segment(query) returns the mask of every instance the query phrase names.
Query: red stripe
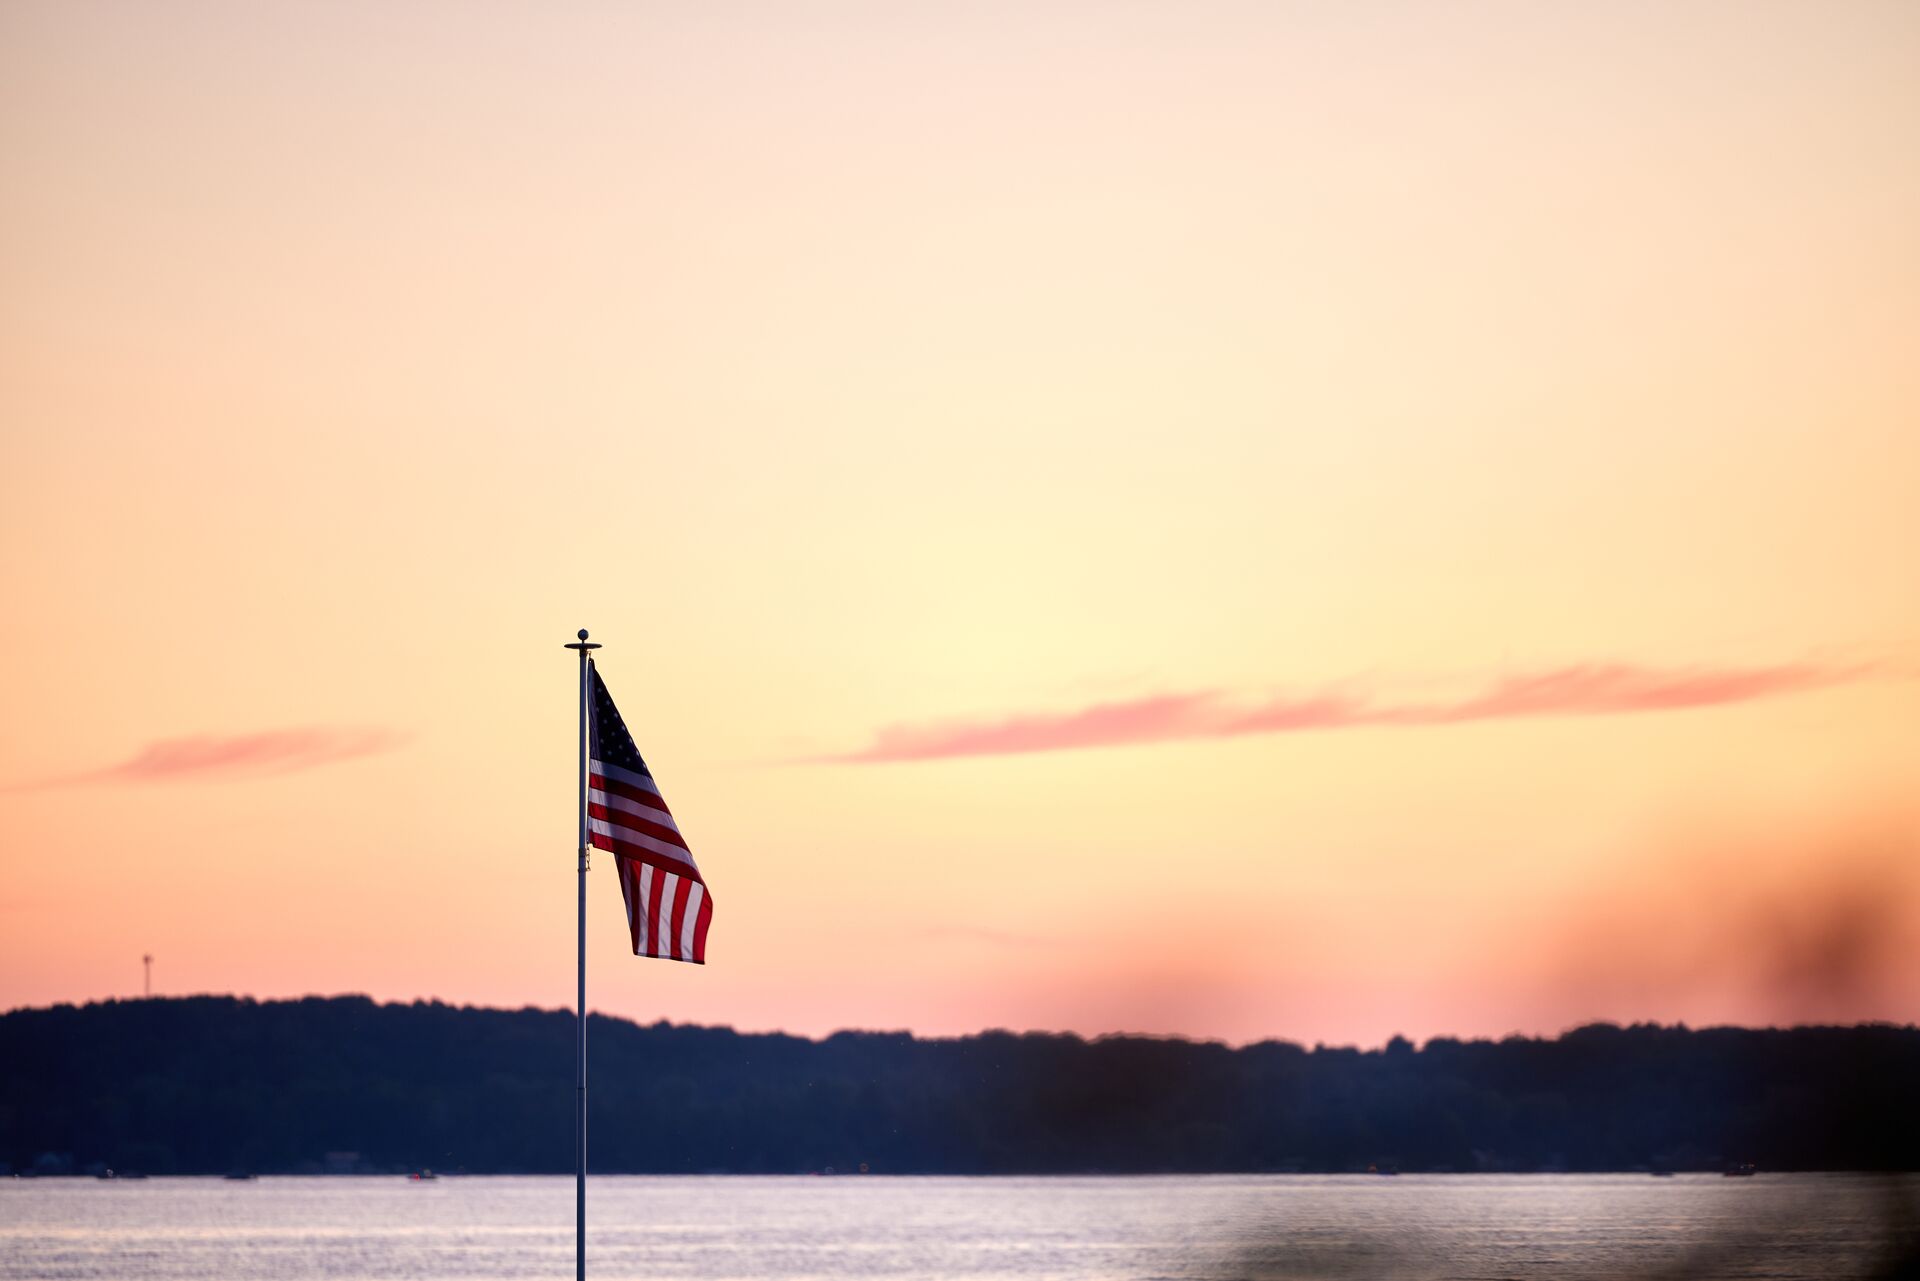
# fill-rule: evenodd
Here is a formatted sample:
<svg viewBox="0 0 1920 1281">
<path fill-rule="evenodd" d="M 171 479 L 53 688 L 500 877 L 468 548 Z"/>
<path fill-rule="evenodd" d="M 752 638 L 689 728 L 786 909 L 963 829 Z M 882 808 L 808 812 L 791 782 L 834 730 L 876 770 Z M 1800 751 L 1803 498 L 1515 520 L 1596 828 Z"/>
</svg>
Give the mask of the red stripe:
<svg viewBox="0 0 1920 1281">
<path fill-rule="evenodd" d="M 593 847 L 614 854 L 619 857 L 697 880 L 702 880 L 698 869 L 689 861 L 680 861 L 659 852 L 602 835 L 594 832 L 589 838 Z"/>
<path fill-rule="evenodd" d="M 630 944 L 632 951 L 637 955 L 639 951 L 638 930 L 638 918 L 635 912 L 633 875 L 633 864 L 628 860 L 616 858 L 616 867 L 619 873 L 623 896 L 629 920 Z"/>
<path fill-rule="evenodd" d="M 694 932 L 692 963 L 704 964 L 707 934 L 712 914 L 713 903 L 710 893 L 704 893 Z"/>
<path fill-rule="evenodd" d="M 600 843 L 602 837 L 593 837 L 593 849 L 604 849 L 613 857 L 622 858 L 648 868 L 658 868 L 664 872 L 671 872 L 676 876 L 685 876 L 689 882 L 701 882 L 701 875 L 697 869 L 684 862 L 676 862 L 665 855 L 658 855 L 649 849 L 612 849 Z"/>
<path fill-rule="evenodd" d="M 668 943 L 668 954 L 677 959 L 682 959 L 679 954 L 681 937 L 684 924 L 686 907 L 692 886 L 691 878 L 682 877 L 678 883 L 675 900 L 671 910 L 671 928 Z"/>
<path fill-rule="evenodd" d="M 664 932 L 660 927 L 660 909 L 663 905 L 660 900 L 666 896 L 665 873 L 656 867 L 653 872 L 652 915 L 650 919 L 651 933 L 649 955 L 658 958 L 671 958 L 671 941 L 664 937 Z M 671 911 L 671 905 L 667 902 L 666 907 Z"/>
<path fill-rule="evenodd" d="M 639 919 L 638 912 L 639 885 L 634 868 L 625 862 L 616 859 L 616 865 L 621 871 L 624 895 L 628 914 L 630 939 L 630 944 L 635 955 L 640 955 L 637 923 Z"/>
<path fill-rule="evenodd" d="M 628 886 L 637 900 L 639 887 L 638 882 L 637 867 L 629 861 L 616 859 L 616 865 L 623 868 Z M 630 908 L 629 923 L 631 949 L 637 956 L 640 952 L 638 923 L 641 918 Z"/>
<path fill-rule="evenodd" d="M 675 827 L 661 824 L 628 811 L 612 809 L 605 805 L 589 804 L 589 813 L 591 817 L 677 846 L 683 849 L 687 848 L 684 839 Z"/>
<path fill-rule="evenodd" d="M 622 797 L 659 810 L 670 813 L 663 797 L 657 793 L 615 780 L 610 780 L 599 774 L 589 774 L 589 784 L 591 788 Z"/>
</svg>

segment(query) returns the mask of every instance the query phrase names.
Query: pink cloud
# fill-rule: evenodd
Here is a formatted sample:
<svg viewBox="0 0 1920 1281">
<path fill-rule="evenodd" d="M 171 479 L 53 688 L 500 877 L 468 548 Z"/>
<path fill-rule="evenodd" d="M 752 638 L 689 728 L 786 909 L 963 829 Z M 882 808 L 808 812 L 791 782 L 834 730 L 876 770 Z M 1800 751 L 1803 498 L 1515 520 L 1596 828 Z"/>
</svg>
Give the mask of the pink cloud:
<svg viewBox="0 0 1920 1281">
<path fill-rule="evenodd" d="M 1209 732 L 1211 694 L 1173 694 L 1128 701 L 1097 704 L 1067 713 L 1017 715 L 996 721 L 956 722 L 882 728 L 868 749 L 834 760 L 853 761 L 903 761 L 947 757 L 1015 754 L 1154 741 L 1193 736 Z"/>
<path fill-rule="evenodd" d="M 1067 750 L 1181 740 L 1366 727 L 1435 726 L 1527 717 L 1608 715 L 1729 705 L 1863 679 L 1871 668 L 1791 664 L 1746 668 L 1652 668 L 1609 663 L 1576 665 L 1501 679 L 1467 696 L 1443 702 L 1386 702 L 1345 693 L 1276 698 L 1253 706 L 1231 706 L 1222 691 L 1204 691 L 1098 704 L 1069 712 L 1016 714 L 996 719 L 893 726 L 880 729 L 866 748 L 825 760 L 842 763 L 878 763 Z"/>
<path fill-rule="evenodd" d="M 1208 736 L 1218 737 L 1345 728 L 1366 723 L 1372 714 L 1366 701 L 1348 696 L 1325 695 L 1306 698 L 1277 698 L 1248 710 L 1239 711 L 1213 725 Z"/>
<path fill-rule="evenodd" d="M 401 736 L 381 728 L 305 727 L 231 736 L 193 736 L 154 741 L 123 762 L 26 786 L 47 787 L 89 782 L 106 783 L 166 782 L 244 778 L 290 773 L 391 750 L 403 741 Z"/>
<path fill-rule="evenodd" d="M 1382 717 L 1403 723 L 1443 723 L 1542 715 L 1595 715 L 1683 709 L 1742 702 L 1854 680 L 1868 673 L 1865 667 L 1825 667 L 1809 664 L 1727 669 L 1651 669 L 1622 664 L 1584 664 L 1501 680 L 1476 697 L 1451 705 L 1389 709 Z"/>
</svg>

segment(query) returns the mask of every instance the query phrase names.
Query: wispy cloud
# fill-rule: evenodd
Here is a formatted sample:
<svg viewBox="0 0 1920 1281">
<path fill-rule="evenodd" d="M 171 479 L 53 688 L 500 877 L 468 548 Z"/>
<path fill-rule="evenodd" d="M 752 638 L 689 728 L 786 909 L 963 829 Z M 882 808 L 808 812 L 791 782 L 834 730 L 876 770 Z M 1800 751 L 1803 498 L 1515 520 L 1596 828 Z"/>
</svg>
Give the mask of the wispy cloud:
<svg viewBox="0 0 1920 1281">
<path fill-rule="evenodd" d="M 1499 679 L 1462 697 L 1439 701 L 1394 701 L 1342 691 L 1273 699 L 1249 704 L 1231 699 L 1225 691 L 1200 691 L 1097 704 L 1062 712 L 1018 713 L 991 719 L 950 721 L 885 727 L 861 750 L 821 759 L 830 763 L 879 763 L 1056 751 L 1192 739 L 1374 727 L 1434 726 L 1526 717 L 1611 715 L 1729 705 L 1862 679 L 1874 669 L 1867 665 L 1838 666 L 1804 663 L 1742 668 L 1654 668 L 1614 662 L 1574 665 Z"/>
<path fill-rule="evenodd" d="M 881 728 L 869 748 L 837 760 L 902 761 L 943 757 L 1009 754 L 1134 743 L 1192 736 L 1207 721 L 1215 695 L 1209 694 L 1172 694 L 1127 701 L 1095 704 L 1065 713 L 1018 714 L 993 721 L 957 721 Z"/>
<path fill-rule="evenodd" d="M 286 729 L 231 736 L 191 736 L 153 741 L 122 762 L 7 789 L 21 790 L 89 783 L 151 783 L 235 779 L 285 774 L 388 751 L 405 741 L 401 735 L 382 728 L 318 726 Z"/>
</svg>

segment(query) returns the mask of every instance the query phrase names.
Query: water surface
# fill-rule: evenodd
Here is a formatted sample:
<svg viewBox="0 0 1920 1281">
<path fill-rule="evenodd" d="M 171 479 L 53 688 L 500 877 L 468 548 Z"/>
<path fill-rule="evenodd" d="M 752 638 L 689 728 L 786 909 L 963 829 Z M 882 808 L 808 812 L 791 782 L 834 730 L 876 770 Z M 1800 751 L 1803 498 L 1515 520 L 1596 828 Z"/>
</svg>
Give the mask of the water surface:
<svg viewBox="0 0 1920 1281">
<path fill-rule="evenodd" d="M 1616 1281 L 1632 1277 L 1841 1279 L 1874 1276 L 1908 1240 L 1895 1206 L 1920 1199 L 1920 1178 L 1763 1174 L 1755 1178 L 1610 1176 L 1233 1176 L 1124 1178 L 598 1177 L 589 1182 L 589 1277 L 785 1281 L 898 1278 L 902 1281 L 1224 1281 L 1228 1278 L 1571 1278 Z M 0 1279 L 112 1278 L 119 1281 L 477 1281 L 573 1276 L 571 1178 L 445 1178 L 428 1184 L 390 1178 L 24 1180 L 0 1182 Z"/>
</svg>

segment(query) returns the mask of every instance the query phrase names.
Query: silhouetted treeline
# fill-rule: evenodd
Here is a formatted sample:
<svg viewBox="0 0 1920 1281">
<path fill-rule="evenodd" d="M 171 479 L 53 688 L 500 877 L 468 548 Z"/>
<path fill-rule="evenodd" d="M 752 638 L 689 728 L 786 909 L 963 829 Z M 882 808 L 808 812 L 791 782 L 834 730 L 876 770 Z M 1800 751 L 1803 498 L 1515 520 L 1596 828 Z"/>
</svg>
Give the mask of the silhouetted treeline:
<svg viewBox="0 0 1920 1281">
<path fill-rule="evenodd" d="M 993 1033 L 940 1041 L 890 1033 L 842 1033 L 820 1040 L 594 1017 L 589 1028 L 592 1170 L 607 1172 L 793 1172 L 820 1169 L 972 1173 L 1341 1170 L 1707 1169 L 1750 1160 L 1765 1169 L 1910 1169 L 1920 1165 L 1920 1028 L 1883 1026 L 1765 1030 L 1589 1026 L 1551 1040 L 1395 1042 L 1371 1053 L 1266 1042 L 1241 1048 L 1156 1038 Z M 16 1170 L 82 1171 L 96 1164 L 151 1173 L 285 1172 L 426 1167 L 473 1172 L 562 1172 L 572 1169 L 573 1029 L 567 1012 L 378 1004 L 361 997 L 265 1002 L 201 996 L 21 1010 L 0 1015 L 0 1159 Z"/>
</svg>

